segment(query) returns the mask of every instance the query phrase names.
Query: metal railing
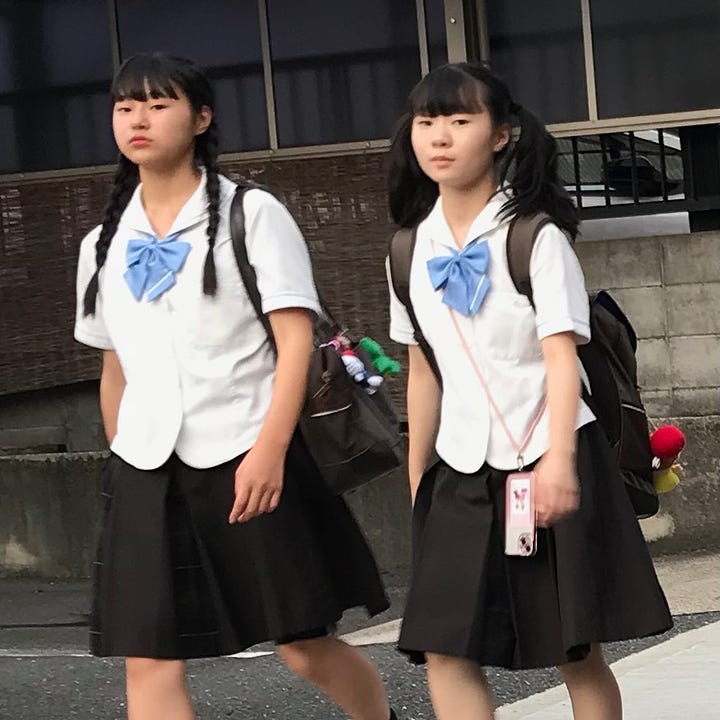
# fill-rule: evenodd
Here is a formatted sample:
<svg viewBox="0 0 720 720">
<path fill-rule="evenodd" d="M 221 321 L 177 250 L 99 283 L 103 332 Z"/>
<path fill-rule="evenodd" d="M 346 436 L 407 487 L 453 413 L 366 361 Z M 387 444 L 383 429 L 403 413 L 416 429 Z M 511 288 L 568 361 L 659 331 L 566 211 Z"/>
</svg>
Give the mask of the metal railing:
<svg viewBox="0 0 720 720">
<path fill-rule="evenodd" d="M 559 151 L 559 171 L 566 188 L 574 198 L 583 219 L 594 219 L 676 212 L 712 210 L 720 208 L 720 197 L 698 196 L 695 190 L 687 153 L 683 145 L 681 133 L 675 129 L 658 129 L 645 131 L 611 133 L 558 139 Z"/>
</svg>

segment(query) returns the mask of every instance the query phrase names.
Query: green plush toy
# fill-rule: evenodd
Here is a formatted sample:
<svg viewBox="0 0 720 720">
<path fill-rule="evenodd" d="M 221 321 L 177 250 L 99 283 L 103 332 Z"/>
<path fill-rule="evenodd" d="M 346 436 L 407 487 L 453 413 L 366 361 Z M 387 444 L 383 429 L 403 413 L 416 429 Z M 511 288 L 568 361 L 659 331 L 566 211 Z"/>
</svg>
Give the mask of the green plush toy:
<svg viewBox="0 0 720 720">
<path fill-rule="evenodd" d="M 399 362 L 387 356 L 379 343 L 368 337 L 364 337 L 360 340 L 359 344 L 368 355 L 372 361 L 374 366 L 378 373 L 382 375 L 393 374 L 398 374 L 401 369 Z"/>
</svg>

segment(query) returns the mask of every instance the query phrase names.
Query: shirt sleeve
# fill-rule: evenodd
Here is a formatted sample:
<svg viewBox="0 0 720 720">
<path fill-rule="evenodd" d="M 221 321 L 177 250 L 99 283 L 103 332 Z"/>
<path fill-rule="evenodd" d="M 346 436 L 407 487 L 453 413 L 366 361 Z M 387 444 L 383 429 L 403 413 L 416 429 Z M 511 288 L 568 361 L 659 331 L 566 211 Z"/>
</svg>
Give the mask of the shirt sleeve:
<svg viewBox="0 0 720 720">
<path fill-rule="evenodd" d="M 86 289 L 96 269 L 95 250 L 95 245 L 102 227 L 98 226 L 83 239 L 80 250 L 76 280 L 76 315 L 74 333 L 75 339 L 85 345 L 103 350 L 110 350 L 114 349 L 103 319 L 102 301 L 101 292 L 98 293 L 95 315 L 84 315 L 83 306 Z"/>
<path fill-rule="evenodd" d="M 254 188 L 246 193 L 243 201 L 246 220 L 246 242 L 249 260 L 256 272 L 258 288 L 264 313 L 287 308 L 305 308 L 316 314 L 320 314 L 320 305 L 314 281 L 309 251 L 301 232 L 288 210 L 272 194 Z"/>
<path fill-rule="evenodd" d="M 547 225 L 540 231 L 533 250 L 530 263 L 530 273 L 536 312 L 537 334 L 540 340 L 555 334 L 566 332 L 574 332 L 577 344 L 586 344 L 590 339 L 589 302 L 582 270 L 578 259 L 565 234 L 556 225 Z"/>
<path fill-rule="evenodd" d="M 386 272 L 388 281 L 390 298 L 390 328 L 389 335 L 391 339 L 401 344 L 408 345 L 416 345 L 418 344 L 415 338 L 414 329 L 408 313 L 405 307 L 397 297 L 394 290 L 391 275 L 389 257 L 386 260 Z"/>
</svg>

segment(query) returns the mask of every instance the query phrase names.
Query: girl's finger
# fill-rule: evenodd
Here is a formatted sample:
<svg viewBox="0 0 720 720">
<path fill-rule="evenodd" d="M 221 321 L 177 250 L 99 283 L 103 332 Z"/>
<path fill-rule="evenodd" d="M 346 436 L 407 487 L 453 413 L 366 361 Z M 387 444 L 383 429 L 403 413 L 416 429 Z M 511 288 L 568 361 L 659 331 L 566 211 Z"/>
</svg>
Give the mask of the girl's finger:
<svg viewBox="0 0 720 720">
<path fill-rule="evenodd" d="M 262 494 L 261 491 L 253 490 L 250 493 L 247 504 L 244 511 L 239 518 L 239 522 L 246 522 L 259 514 L 258 509 Z"/>
<path fill-rule="evenodd" d="M 235 501 L 231 510 L 229 518 L 229 522 L 232 524 L 238 521 L 239 518 L 246 510 L 249 498 L 249 490 L 245 484 L 240 484 L 240 488 L 236 487 Z"/>
<path fill-rule="evenodd" d="M 269 511 L 272 494 L 269 490 L 262 493 L 262 494 L 258 503 L 258 510 L 257 514 L 262 515 L 268 513 Z"/>
<path fill-rule="evenodd" d="M 276 491 L 272 493 L 270 501 L 269 508 L 268 512 L 274 512 L 279 505 L 281 497 L 281 491 Z"/>
</svg>

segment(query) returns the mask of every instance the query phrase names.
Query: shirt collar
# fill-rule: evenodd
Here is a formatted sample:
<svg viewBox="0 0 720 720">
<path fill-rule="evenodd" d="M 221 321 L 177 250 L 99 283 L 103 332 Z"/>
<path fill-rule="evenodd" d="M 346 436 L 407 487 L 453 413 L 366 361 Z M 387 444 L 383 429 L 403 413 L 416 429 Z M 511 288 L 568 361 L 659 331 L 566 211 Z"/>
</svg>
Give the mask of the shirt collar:
<svg viewBox="0 0 720 720">
<path fill-rule="evenodd" d="M 179 233 L 192 227 L 205 220 L 207 216 L 206 173 L 203 168 L 199 185 L 179 212 L 167 236 Z M 130 229 L 141 233 L 153 235 L 155 234 L 141 201 L 142 184 L 140 183 L 136 188 L 122 216 L 121 223 Z"/>
<path fill-rule="evenodd" d="M 511 198 L 509 187 L 502 188 L 498 187 L 498 189 L 472 223 L 468 232 L 468 242 L 488 234 L 492 232 L 502 225 L 509 221 L 509 218 L 503 218 L 501 211 L 506 202 Z M 441 244 L 456 248 L 455 241 L 442 209 L 442 198 L 438 197 L 435 205 L 427 217 L 431 237 Z"/>
</svg>

